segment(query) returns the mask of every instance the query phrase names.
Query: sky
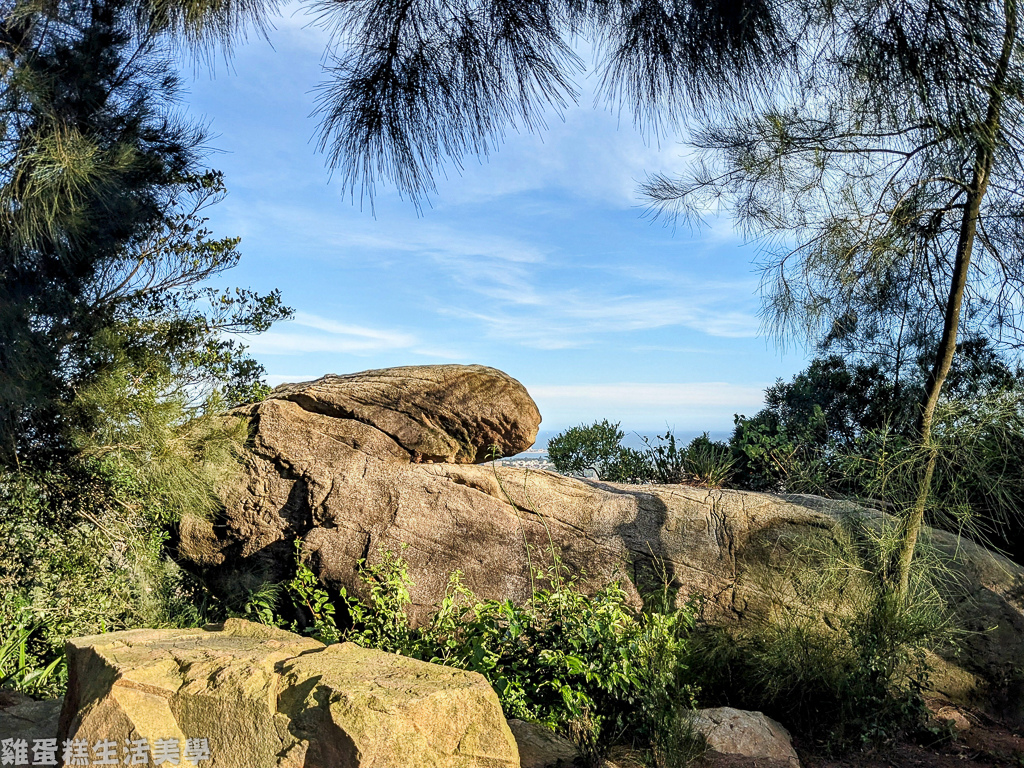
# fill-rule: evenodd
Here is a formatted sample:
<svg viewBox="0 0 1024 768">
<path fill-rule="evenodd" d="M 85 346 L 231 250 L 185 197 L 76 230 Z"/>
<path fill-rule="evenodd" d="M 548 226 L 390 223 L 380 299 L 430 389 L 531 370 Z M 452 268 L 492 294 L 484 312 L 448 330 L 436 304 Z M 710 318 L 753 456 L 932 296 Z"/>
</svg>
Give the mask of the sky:
<svg viewBox="0 0 1024 768">
<path fill-rule="evenodd" d="M 764 387 L 805 367 L 805 350 L 780 351 L 762 332 L 756 245 L 744 243 L 723 215 L 697 231 L 668 227 L 647 217 L 636 187 L 651 173 L 685 170 L 687 149 L 675 137 L 647 142 L 627 117 L 593 107 L 593 78 L 580 78 L 581 106 L 550 117 L 544 134 L 510 133 L 498 152 L 487 159 L 468 158 L 460 172 L 451 168 L 421 213 L 389 187 L 378 190 L 373 210 L 348 196 L 317 149 L 316 88 L 323 81 L 322 58 L 329 37 L 288 6 L 265 41 L 256 35 L 237 47 L 229 64 L 186 66 L 184 108 L 210 131 L 208 165 L 224 172 L 229 195 L 206 213 L 217 236 L 241 236 L 242 263 L 225 276 L 225 283 L 265 291 L 280 289 L 295 318 L 245 340 L 274 385 L 382 367 L 444 363 L 477 363 L 500 368 L 523 383 L 540 407 L 543 435 L 607 417 L 629 432 L 727 433 L 736 413 L 751 415 L 760 409 Z"/>
</svg>

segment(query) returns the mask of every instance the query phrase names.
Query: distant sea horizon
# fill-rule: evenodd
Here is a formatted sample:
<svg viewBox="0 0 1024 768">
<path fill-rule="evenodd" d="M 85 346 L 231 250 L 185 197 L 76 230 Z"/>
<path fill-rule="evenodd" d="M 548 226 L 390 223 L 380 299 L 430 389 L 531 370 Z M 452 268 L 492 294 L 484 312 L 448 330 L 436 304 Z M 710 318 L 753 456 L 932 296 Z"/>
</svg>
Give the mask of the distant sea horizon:
<svg viewBox="0 0 1024 768">
<path fill-rule="evenodd" d="M 714 441 L 728 441 L 732 434 L 732 430 L 671 430 L 675 436 L 677 443 L 680 447 L 685 447 L 695 438 L 707 432 L 709 438 Z M 625 446 L 638 449 L 644 447 L 644 436 L 653 444 L 657 444 L 657 437 L 665 434 L 666 430 L 637 432 L 620 427 L 625 434 L 621 444 Z M 548 441 L 565 430 L 540 430 L 536 440 L 530 448 L 516 455 L 520 457 L 533 457 L 547 454 Z"/>
</svg>

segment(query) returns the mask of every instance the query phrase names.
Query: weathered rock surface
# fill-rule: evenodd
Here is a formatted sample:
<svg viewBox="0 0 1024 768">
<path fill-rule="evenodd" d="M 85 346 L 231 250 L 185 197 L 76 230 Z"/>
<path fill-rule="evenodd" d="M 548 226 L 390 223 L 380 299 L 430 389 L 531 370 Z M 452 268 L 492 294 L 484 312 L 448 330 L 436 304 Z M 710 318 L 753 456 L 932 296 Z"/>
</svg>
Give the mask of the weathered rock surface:
<svg viewBox="0 0 1024 768">
<path fill-rule="evenodd" d="M 960 733 L 970 730 L 972 728 L 972 724 L 968 716 L 964 711 L 957 707 L 947 705 L 939 708 L 933 715 L 933 720 L 938 723 L 950 728 L 955 732 Z"/>
<path fill-rule="evenodd" d="M 574 768 L 579 753 L 572 743 L 540 724 L 511 719 L 507 722 L 517 742 L 521 768 Z"/>
<path fill-rule="evenodd" d="M 268 397 L 295 403 L 309 412 L 368 425 L 389 438 L 415 461 L 476 463 L 488 460 L 495 445 L 501 456 L 513 455 L 530 447 L 535 440 L 541 419 L 537 406 L 521 384 L 503 372 L 481 365 L 433 365 L 392 368 L 344 375 L 328 375 L 312 382 L 281 385 Z"/>
<path fill-rule="evenodd" d="M 799 768 L 800 762 L 791 742 L 790 734 L 781 724 L 759 712 L 752 712 L 723 707 L 698 710 L 694 722 L 695 731 L 703 737 L 707 746 L 706 762 L 713 762 L 718 755 L 724 757 L 739 756 L 754 761 L 763 760 L 793 768 Z"/>
<path fill-rule="evenodd" d="M 29 699 L 0 709 L 0 738 L 24 739 L 31 746 L 36 739 L 56 739 L 63 699 L 36 701 Z"/>
<path fill-rule="evenodd" d="M 454 463 L 413 463 L 411 440 L 401 444 L 368 423 L 333 415 L 326 395 L 296 395 L 310 385 L 291 385 L 277 390 L 284 395 L 246 409 L 255 433 L 245 489 L 232 498 L 218 524 L 188 519 L 182 525 L 179 549 L 224 594 L 283 580 L 292 572 L 295 540 L 300 540 L 307 562 L 328 585 L 361 593 L 357 561 L 379 562 L 382 551 L 402 548 L 412 579 L 413 620 L 421 620 L 443 596 L 450 572 L 461 570 L 465 584 L 481 598 L 527 600 L 531 587 L 529 564 L 549 566 L 554 553 L 590 587 L 619 578 L 638 606 L 645 588 L 668 579 L 680 604 L 694 594 L 705 597 L 709 618 L 743 622 L 791 599 L 795 564 L 812 551 L 844 537 L 844 522 L 854 516 L 877 521 L 880 515 L 815 497 L 712 490 L 682 486 L 629 486 L 579 480 L 552 473 Z M 938 688 L 955 702 L 988 703 L 1024 721 L 1024 568 L 953 535 L 932 531 L 925 539 L 947 563 L 962 625 L 980 632 L 963 637 L 968 650 L 934 676 Z M 372 381 L 403 381 L 404 397 L 426 413 L 431 399 L 411 389 L 419 379 L 402 372 L 396 380 L 386 372 L 373 372 Z M 475 437 L 466 426 L 467 444 L 479 446 L 492 439 Z M 434 423 L 425 414 L 418 423 Z"/>
<path fill-rule="evenodd" d="M 188 739 L 207 739 L 210 768 L 386 768 L 515 768 L 520 764 L 515 742 L 501 711 L 497 696 L 482 676 L 347 644 L 327 646 L 294 634 L 238 620 L 230 620 L 220 627 L 192 630 L 135 630 L 75 639 L 68 643 L 69 685 L 60 724 L 60 738 L 85 739 L 90 745 L 103 738 L 125 744 L 130 739 L 147 739 L 152 750 L 160 739 L 176 740 L 183 758 Z"/>
<path fill-rule="evenodd" d="M 10 689 L 0 688 L 0 711 L 16 705 L 29 703 L 33 701 L 31 697 L 16 691 Z"/>
</svg>

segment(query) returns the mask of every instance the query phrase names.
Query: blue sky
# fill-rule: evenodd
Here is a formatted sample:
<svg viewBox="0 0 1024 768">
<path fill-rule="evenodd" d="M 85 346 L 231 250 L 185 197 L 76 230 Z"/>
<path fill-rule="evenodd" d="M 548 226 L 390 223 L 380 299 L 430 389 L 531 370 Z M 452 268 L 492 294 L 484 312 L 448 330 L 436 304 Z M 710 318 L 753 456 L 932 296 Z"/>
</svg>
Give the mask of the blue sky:
<svg viewBox="0 0 1024 768">
<path fill-rule="evenodd" d="M 449 173 L 421 215 L 391 189 L 379 190 L 374 212 L 347 197 L 316 150 L 314 107 L 327 35 L 287 8 L 267 41 L 256 37 L 237 48 L 229 66 L 197 69 L 187 80 L 186 109 L 211 129 L 209 165 L 224 171 L 230 195 L 208 213 L 216 234 L 241 236 L 244 258 L 226 282 L 262 290 L 281 289 L 296 318 L 248 341 L 252 354 L 266 366 L 271 384 L 380 367 L 436 363 L 479 363 L 501 368 L 524 383 L 540 407 L 545 432 L 603 418 L 620 421 L 625 430 L 651 433 L 669 426 L 681 432 L 730 430 L 734 413 L 752 414 L 759 408 L 763 387 L 804 367 L 806 356 L 801 349 L 782 354 L 761 333 L 755 246 L 743 244 L 723 217 L 698 232 L 670 229 L 645 219 L 635 187 L 650 173 L 685 168 L 684 148 L 674 139 L 646 143 L 627 117 L 592 108 L 592 80 L 583 78 L 581 106 L 551 120 L 543 135 L 511 133 L 498 153 L 482 161 L 470 157 L 461 173 Z"/>
</svg>

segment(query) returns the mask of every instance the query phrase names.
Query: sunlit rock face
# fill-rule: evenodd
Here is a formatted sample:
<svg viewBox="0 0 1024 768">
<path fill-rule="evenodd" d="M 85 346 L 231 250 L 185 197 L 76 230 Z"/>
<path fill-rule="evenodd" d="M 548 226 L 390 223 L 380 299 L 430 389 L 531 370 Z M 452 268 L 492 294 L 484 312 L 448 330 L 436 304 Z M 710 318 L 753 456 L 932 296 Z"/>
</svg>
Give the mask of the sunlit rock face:
<svg viewBox="0 0 1024 768">
<path fill-rule="evenodd" d="M 143 748 L 155 759 L 166 756 L 171 764 L 208 766 L 212 768 L 378 768 L 385 765 L 412 768 L 519 768 L 517 745 L 502 714 L 497 695 L 481 675 L 343 643 L 327 646 L 309 638 L 240 620 L 196 630 L 135 630 L 74 639 L 68 643 L 69 685 L 62 712 L 58 742 L 114 743 L 119 751 Z"/>
<path fill-rule="evenodd" d="M 531 444 L 541 417 L 525 389 L 505 374 L 480 366 L 426 366 L 324 378 L 312 383 L 281 386 L 270 399 L 237 412 L 251 424 L 252 446 L 242 485 L 229 499 L 220 520 L 183 520 L 178 550 L 221 596 L 238 598 L 262 584 L 287 580 L 294 572 L 297 541 L 305 561 L 328 586 L 362 594 L 358 562 L 379 563 L 385 551 L 401 552 L 409 567 L 412 621 L 421 622 L 444 596 L 450 574 L 457 570 L 477 597 L 525 602 L 543 578 L 530 578 L 557 561 L 591 590 L 617 579 L 638 607 L 647 593 L 666 587 L 678 606 L 699 595 L 707 619 L 739 624 L 800 606 L 815 594 L 805 586 L 815 555 L 847 541 L 849 520 L 873 527 L 885 518 L 880 513 L 812 496 L 787 496 L 676 485 L 633 486 L 582 480 L 547 472 L 477 464 L 492 444 L 505 456 Z M 1007 559 L 945 533 L 931 531 L 926 543 L 946 565 L 949 599 L 962 626 L 979 632 L 961 637 L 965 651 L 933 675 L 934 684 L 955 700 L 987 703 L 1024 721 L 1024 570 Z M 813 606 L 814 611 L 843 613 L 842 604 Z"/>
<path fill-rule="evenodd" d="M 354 425 L 361 424 L 381 434 L 374 448 L 396 457 L 405 452 L 412 462 L 480 463 L 490 458 L 513 455 L 529 448 L 535 440 L 542 419 L 536 405 L 519 381 L 496 369 L 478 365 L 433 365 L 392 368 L 344 375 L 328 375 L 311 382 L 281 385 L 267 398 L 295 403 L 308 412 L 328 416 L 343 422 L 352 422 L 353 432 L 366 435 Z M 384 448 L 386 438 L 396 444 L 394 449 Z"/>
</svg>

